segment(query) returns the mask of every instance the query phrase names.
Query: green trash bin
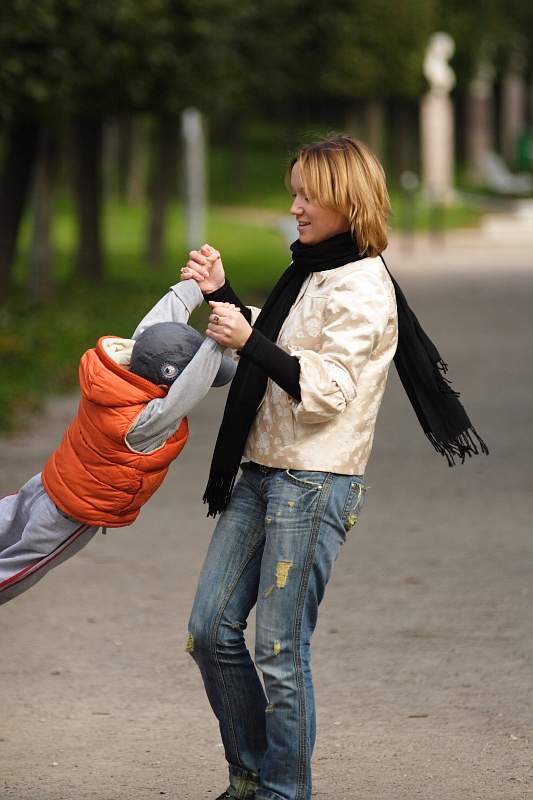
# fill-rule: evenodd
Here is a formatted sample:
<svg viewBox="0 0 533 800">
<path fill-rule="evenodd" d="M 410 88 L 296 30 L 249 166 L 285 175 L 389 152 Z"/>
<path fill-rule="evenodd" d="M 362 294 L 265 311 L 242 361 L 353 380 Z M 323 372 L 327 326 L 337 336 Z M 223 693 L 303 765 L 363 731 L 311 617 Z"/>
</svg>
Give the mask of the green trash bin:
<svg viewBox="0 0 533 800">
<path fill-rule="evenodd" d="M 517 168 L 521 171 L 533 171 L 533 135 L 531 130 L 526 129 L 517 137 L 516 148 L 516 160 Z"/>
</svg>

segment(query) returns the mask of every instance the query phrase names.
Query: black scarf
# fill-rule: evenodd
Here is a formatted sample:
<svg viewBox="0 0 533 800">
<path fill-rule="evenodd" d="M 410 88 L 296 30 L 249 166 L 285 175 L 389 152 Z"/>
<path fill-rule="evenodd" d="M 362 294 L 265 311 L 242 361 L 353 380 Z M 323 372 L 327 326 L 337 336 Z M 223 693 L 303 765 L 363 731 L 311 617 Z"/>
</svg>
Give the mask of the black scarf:
<svg viewBox="0 0 533 800">
<path fill-rule="evenodd" d="M 394 360 L 401 381 L 426 435 L 436 450 L 446 457 L 449 465 L 454 466 L 456 456 L 464 462 L 466 456 L 488 452 L 486 445 L 476 432 L 450 383 L 443 375 L 448 369 L 437 350 L 418 322 L 395 279 L 389 273 L 395 289 L 398 313 L 398 346 Z M 249 431 L 266 388 L 268 375 L 246 358 L 242 358 L 232 381 L 212 460 L 209 478 L 203 499 L 208 505 L 208 515 L 214 516 L 225 509 L 229 501 Z M 274 342 L 304 282 L 311 272 L 334 269 L 365 257 L 359 253 L 350 233 L 346 232 L 314 245 L 305 245 L 298 240 L 291 245 L 293 261 L 274 287 L 263 307 L 254 326 Z"/>
</svg>

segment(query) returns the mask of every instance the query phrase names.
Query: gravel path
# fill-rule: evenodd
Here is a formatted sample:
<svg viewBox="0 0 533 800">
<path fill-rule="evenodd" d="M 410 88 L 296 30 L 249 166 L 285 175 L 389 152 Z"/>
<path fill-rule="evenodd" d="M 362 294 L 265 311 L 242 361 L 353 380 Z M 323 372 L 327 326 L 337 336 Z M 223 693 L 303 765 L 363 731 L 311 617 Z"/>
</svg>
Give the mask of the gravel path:
<svg viewBox="0 0 533 800">
<path fill-rule="evenodd" d="M 318 741 L 314 759 L 315 797 L 330 800 L 524 800 L 533 796 L 531 705 L 533 685 L 531 491 L 532 370 L 526 368 L 526 342 L 531 342 L 531 243 L 517 247 L 462 233 L 435 248 L 422 240 L 412 252 L 394 243 L 389 261 L 420 317 L 439 344 L 476 425 L 489 443 L 491 454 L 450 471 L 427 444 L 392 370 L 367 477 L 371 486 L 364 514 L 339 558 L 314 639 L 314 670 L 318 707 Z M 216 725 L 206 701 L 197 668 L 184 651 L 188 613 L 212 526 L 200 501 L 225 393 L 215 390 L 191 416 L 191 441 L 135 527 L 97 536 L 88 548 L 18 599 L 2 607 L 2 641 L 0 747 L 0 797 L 4 800 L 190 800 L 214 798 L 225 787 L 225 768 Z M 75 408 L 75 398 L 54 400 L 30 430 L 0 444 L 0 492 L 13 491 L 40 468 Z"/>
</svg>

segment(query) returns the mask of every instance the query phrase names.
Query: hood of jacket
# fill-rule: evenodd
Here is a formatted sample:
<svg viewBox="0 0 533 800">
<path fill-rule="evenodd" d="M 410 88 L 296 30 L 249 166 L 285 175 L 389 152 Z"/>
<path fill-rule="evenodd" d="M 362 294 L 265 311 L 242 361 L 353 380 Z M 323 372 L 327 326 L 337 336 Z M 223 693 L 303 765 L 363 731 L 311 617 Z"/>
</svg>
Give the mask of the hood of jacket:
<svg viewBox="0 0 533 800">
<path fill-rule="evenodd" d="M 80 391 L 87 400 L 107 407 L 122 407 L 126 396 L 129 404 L 136 403 L 146 403 L 153 399 L 163 397 L 168 393 L 168 386 L 158 386 L 144 378 L 133 373 L 129 369 L 131 354 L 135 340 L 103 335 L 98 341 L 95 348 L 86 351 L 80 360 L 79 373 Z"/>
</svg>

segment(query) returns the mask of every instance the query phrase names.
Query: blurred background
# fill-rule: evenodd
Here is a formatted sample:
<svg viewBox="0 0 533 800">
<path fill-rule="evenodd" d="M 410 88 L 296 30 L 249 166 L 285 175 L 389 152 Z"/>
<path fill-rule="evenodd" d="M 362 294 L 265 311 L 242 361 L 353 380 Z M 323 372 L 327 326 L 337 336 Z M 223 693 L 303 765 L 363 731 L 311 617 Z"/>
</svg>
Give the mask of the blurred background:
<svg viewBox="0 0 533 800">
<path fill-rule="evenodd" d="M 288 261 L 288 197 L 282 179 L 292 153 L 300 143 L 332 131 L 350 132 L 365 140 L 383 161 L 391 191 L 393 238 L 412 243 L 421 230 L 440 238 L 451 228 L 479 225 L 485 214 L 529 214 L 533 188 L 533 5 L 528 1 L 431 0 L 266 0 L 262 3 L 228 0 L 94 0 L 4 0 L 0 9 L 0 430 L 9 431 L 48 394 L 75 387 L 79 355 L 103 333 L 129 336 L 141 316 L 177 277 L 188 250 L 208 240 L 221 250 L 234 287 L 249 300 L 264 294 Z"/>
</svg>

